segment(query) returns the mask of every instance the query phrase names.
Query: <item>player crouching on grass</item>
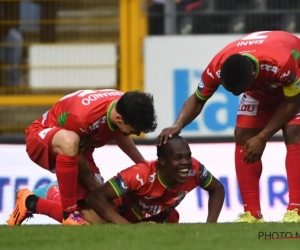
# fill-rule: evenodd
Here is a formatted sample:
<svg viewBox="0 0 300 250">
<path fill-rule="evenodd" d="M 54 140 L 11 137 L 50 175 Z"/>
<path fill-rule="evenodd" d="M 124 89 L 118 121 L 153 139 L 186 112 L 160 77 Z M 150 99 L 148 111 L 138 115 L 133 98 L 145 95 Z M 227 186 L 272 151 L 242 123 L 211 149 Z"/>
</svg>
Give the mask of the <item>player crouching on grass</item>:
<svg viewBox="0 0 300 250">
<path fill-rule="evenodd" d="M 217 222 L 224 200 L 224 187 L 201 163 L 191 156 L 191 152 L 188 143 L 181 136 L 175 136 L 166 143 L 157 148 L 157 153 L 158 159 L 151 162 L 145 162 L 134 165 L 122 171 L 89 194 L 86 199 L 86 203 L 91 210 L 83 210 L 83 218 L 91 224 L 107 222 L 110 223 L 136 223 L 149 221 L 159 223 L 167 222 L 172 223 L 179 223 L 179 214 L 175 209 L 189 192 L 198 186 L 209 192 L 208 210 L 207 223 Z M 43 187 L 39 190 L 35 190 L 34 193 L 45 198 L 59 200 L 58 191 L 57 187 L 49 188 L 52 184 L 48 187 Z M 99 218 L 95 213 L 99 214 Z"/>
<path fill-rule="evenodd" d="M 47 112 L 31 124 L 26 130 L 26 150 L 31 160 L 39 167 L 56 174 L 60 191 L 61 203 L 57 204 L 44 199 L 38 201 L 35 212 L 43 214 L 47 213 L 51 217 L 55 217 L 65 225 L 78 225 L 89 224 L 79 215 L 77 207 L 77 201 L 84 198 L 87 192 L 93 190 L 89 182 L 83 182 L 84 186 L 77 181 L 81 178 L 80 167 L 82 161 L 94 175 L 101 174 L 93 159 L 93 153 L 95 148 L 103 147 L 111 141 L 115 141 L 118 146 L 133 162 L 138 163 L 145 160 L 128 135 L 153 132 L 157 127 L 153 98 L 151 94 L 135 91 L 123 93 L 117 90 L 108 89 L 106 90 L 80 90 L 64 97 L 60 100 Z M 27 215 L 25 200 L 30 203 L 35 201 L 28 188 L 18 191 L 15 208 L 6 223 L 11 226 L 20 225 Z"/>
</svg>

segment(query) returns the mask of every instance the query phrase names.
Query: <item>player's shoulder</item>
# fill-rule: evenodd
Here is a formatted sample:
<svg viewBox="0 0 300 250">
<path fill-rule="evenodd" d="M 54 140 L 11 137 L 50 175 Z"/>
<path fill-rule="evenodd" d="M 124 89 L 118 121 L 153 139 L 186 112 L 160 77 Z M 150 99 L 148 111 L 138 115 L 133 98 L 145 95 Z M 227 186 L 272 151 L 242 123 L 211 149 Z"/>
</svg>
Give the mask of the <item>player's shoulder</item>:
<svg viewBox="0 0 300 250">
<path fill-rule="evenodd" d="M 201 165 L 200 161 L 193 157 L 192 158 L 192 168 L 199 168 L 200 164 Z"/>
<path fill-rule="evenodd" d="M 133 176 L 139 175 L 137 176 L 147 179 L 152 173 L 152 172 L 156 170 L 156 165 L 157 161 L 145 161 L 138 163 L 120 172 L 123 173 L 129 174 Z"/>
</svg>

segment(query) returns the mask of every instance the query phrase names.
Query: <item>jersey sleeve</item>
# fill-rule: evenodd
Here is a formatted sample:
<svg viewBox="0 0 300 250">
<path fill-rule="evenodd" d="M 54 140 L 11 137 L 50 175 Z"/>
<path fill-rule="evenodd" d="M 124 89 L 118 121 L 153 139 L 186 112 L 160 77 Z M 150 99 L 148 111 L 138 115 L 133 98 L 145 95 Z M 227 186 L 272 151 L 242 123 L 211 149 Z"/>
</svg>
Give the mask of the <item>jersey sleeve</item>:
<svg viewBox="0 0 300 250">
<path fill-rule="evenodd" d="M 143 186 L 147 184 L 148 180 L 147 167 L 146 169 L 144 165 L 145 164 L 142 163 L 135 165 L 124 170 L 119 173 L 114 177 L 108 180 L 108 181 L 111 185 L 119 198 L 121 196 L 128 192 L 138 192 Z"/>
<path fill-rule="evenodd" d="M 198 98 L 204 101 L 208 100 L 213 94 L 217 89 L 221 83 L 220 76 L 220 71 L 215 68 L 211 62 L 203 72 L 200 81 L 195 92 Z"/>
<path fill-rule="evenodd" d="M 284 65 L 280 70 L 276 76 L 277 76 L 277 81 L 282 84 L 284 95 L 287 97 L 292 97 L 300 93 L 300 74 L 297 59 L 298 59 L 296 54 L 292 52 L 287 61 Z"/>
<path fill-rule="evenodd" d="M 199 162 L 200 166 L 199 167 L 199 185 L 201 188 L 205 188 L 209 186 L 213 178 L 213 175 L 208 171 L 204 165 Z"/>
</svg>

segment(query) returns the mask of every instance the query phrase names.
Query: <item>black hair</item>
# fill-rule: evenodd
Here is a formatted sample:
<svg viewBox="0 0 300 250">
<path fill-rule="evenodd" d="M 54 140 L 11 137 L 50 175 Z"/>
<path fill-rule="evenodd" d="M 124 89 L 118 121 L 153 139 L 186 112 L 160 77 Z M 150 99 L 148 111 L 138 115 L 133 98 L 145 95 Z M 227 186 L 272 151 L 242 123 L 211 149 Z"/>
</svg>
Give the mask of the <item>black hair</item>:
<svg viewBox="0 0 300 250">
<path fill-rule="evenodd" d="M 226 89 L 230 91 L 231 90 L 242 84 L 251 80 L 252 76 L 252 66 L 251 61 L 247 57 L 240 54 L 234 54 L 230 56 L 224 61 L 224 62 L 221 68 L 221 72 L 220 75 L 222 82 Z"/>
<path fill-rule="evenodd" d="M 147 133 L 155 131 L 157 124 L 157 118 L 154 106 L 153 96 L 151 94 L 138 91 L 130 91 L 125 93 L 118 101 L 116 105 L 116 111 L 121 115 L 123 120 L 125 124 L 132 126 L 136 131 L 136 132 L 140 132 Z"/>
<path fill-rule="evenodd" d="M 174 135 L 174 136 L 171 137 L 173 138 L 169 138 L 166 144 L 162 144 L 159 146 L 157 146 L 157 157 L 166 157 L 166 154 L 165 149 L 167 146 L 169 141 L 174 140 L 183 140 L 183 138 L 182 137 L 178 135 Z"/>
</svg>

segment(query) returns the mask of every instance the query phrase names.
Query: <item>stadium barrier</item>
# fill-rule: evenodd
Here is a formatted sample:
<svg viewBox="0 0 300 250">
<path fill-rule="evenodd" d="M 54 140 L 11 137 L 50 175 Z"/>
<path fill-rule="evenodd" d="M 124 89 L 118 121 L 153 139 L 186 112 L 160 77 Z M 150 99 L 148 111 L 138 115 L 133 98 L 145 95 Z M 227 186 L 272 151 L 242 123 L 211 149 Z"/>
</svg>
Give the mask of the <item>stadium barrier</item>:
<svg viewBox="0 0 300 250">
<path fill-rule="evenodd" d="M 35 165 L 28 157 L 24 145 L 18 145 L 0 144 L 0 213 L 0 224 L 4 224 L 14 206 L 15 190 L 23 187 L 27 187 L 33 189 L 50 182 L 55 179 L 55 175 L 50 173 Z M 209 171 L 224 184 L 226 192 L 226 196 L 223 208 L 219 218 L 219 222 L 232 222 L 243 209 L 239 193 L 234 167 L 234 143 L 214 143 L 200 144 L 192 143 L 190 146 L 194 157 L 206 166 Z M 270 142 L 267 146 L 262 159 L 264 164 L 260 185 L 260 191 L 262 210 L 266 221 L 277 221 L 281 219 L 285 211 L 288 200 L 288 189 L 285 170 L 285 156 L 286 150 L 284 144 L 279 142 Z M 115 145 L 110 145 L 95 150 L 94 157 L 96 163 L 100 169 L 103 176 L 106 180 L 113 176 L 119 171 L 132 165 L 132 161 Z M 178 208 L 180 215 L 180 222 L 205 222 L 207 214 L 207 202 L 208 196 L 206 191 L 196 189 L 189 193 Z M 147 160 L 151 160 L 156 159 L 156 147 L 147 145 L 139 145 L 138 148 Z M 40 224 L 57 223 L 45 216 L 37 215 L 26 224 Z"/>
</svg>

